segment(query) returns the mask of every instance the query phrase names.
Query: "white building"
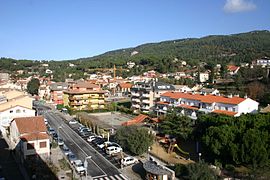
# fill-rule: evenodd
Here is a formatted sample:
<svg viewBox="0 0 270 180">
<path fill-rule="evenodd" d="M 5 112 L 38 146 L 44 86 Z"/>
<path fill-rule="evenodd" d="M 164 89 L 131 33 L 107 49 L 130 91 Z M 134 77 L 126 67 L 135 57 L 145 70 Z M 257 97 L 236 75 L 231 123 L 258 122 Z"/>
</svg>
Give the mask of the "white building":
<svg viewBox="0 0 270 180">
<path fill-rule="evenodd" d="M 270 59 L 268 57 L 264 57 L 264 58 L 259 59 L 256 61 L 256 65 L 264 67 L 269 66 L 270 66 Z"/>
<path fill-rule="evenodd" d="M 11 122 L 10 131 L 10 139 L 13 147 L 12 148 L 16 150 L 16 154 L 17 152 L 24 160 L 28 158 L 35 157 L 38 155 L 43 159 L 49 158 L 50 154 L 50 142 L 49 137 L 47 133 L 47 129 L 45 124 L 44 119 L 41 115 L 37 117 L 33 117 L 13 118 L 15 119 Z"/>
<path fill-rule="evenodd" d="M 209 73 L 207 72 L 203 73 L 199 73 L 199 82 L 205 82 L 209 80 Z"/>
<path fill-rule="evenodd" d="M 157 113 L 161 113 L 162 114 L 166 113 L 169 107 L 173 107 L 180 108 L 182 114 L 189 116 L 196 119 L 196 115 L 198 111 L 206 113 L 212 113 L 223 114 L 236 117 L 242 115 L 240 114 L 255 113 L 258 111 L 258 107 L 259 103 L 249 98 L 243 98 L 235 96 L 231 96 L 225 97 L 226 96 L 206 95 L 190 93 L 172 92 L 168 92 L 163 94 L 162 94 L 160 98 L 160 102 L 157 102 L 156 109 Z"/>
<path fill-rule="evenodd" d="M 172 85 L 175 87 L 175 91 L 182 92 L 190 92 L 193 90 L 186 85 Z"/>
</svg>

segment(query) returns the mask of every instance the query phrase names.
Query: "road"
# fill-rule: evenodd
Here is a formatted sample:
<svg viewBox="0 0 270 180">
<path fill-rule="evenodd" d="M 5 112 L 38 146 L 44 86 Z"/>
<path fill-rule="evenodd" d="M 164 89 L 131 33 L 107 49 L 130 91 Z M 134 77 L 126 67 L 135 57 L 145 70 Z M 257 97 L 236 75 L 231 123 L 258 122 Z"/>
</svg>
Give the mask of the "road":
<svg viewBox="0 0 270 180">
<path fill-rule="evenodd" d="M 88 179 L 105 180 L 127 180 L 127 178 L 122 174 L 119 171 L 112 163 L 105 158 L 97 151 L 86 141 L 77 134 L 74 130 L 70 128 L 68 124 L 66 124 L 64 119 L 58 113 L 60 112 L 56 112 L 49 110 L 47 110 L 44 114 L 45 118 L 48 119 L 50 126 L 54 128 L 59 135 L 63 139 L 65 143 L 77 157 L 79 159 L 83 161 L 84 162 L 87 156 L 92 158 L 87 158 L 88 168 L 87 166 L 87 171 Z"/>
</svg>

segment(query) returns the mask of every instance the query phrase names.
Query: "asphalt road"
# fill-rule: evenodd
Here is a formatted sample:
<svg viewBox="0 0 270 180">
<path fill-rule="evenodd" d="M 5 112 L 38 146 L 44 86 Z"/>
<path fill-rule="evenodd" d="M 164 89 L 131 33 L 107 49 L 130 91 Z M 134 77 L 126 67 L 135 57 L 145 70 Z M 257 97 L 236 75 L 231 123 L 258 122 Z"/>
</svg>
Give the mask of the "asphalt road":
<svg viewBox="0 0 270 180">
<path fill-rule="evenodd" d="M 58 134 L 63 139 L 65 143 L 77 157 L 78 159 L 82 160 L 83 163 L 86 157 L 92 157 L 87 159 L 88 164 L 87 173 L 89 177 L 91 176 L 93 179 L 116 180 L 123 180 L 127 179 L 126 177 L 122 175 L 114 165 L 108 160 L 102 156 L 102 154 L 95 149 L 86 141 L 82 138 L 71 128 L 69 126 L 61 116 L 56 112 L 51 111 L 47 109 L 44 113 L 45 118 L 48 119 L 50 126 L 54 128 Z"/>
</svg>

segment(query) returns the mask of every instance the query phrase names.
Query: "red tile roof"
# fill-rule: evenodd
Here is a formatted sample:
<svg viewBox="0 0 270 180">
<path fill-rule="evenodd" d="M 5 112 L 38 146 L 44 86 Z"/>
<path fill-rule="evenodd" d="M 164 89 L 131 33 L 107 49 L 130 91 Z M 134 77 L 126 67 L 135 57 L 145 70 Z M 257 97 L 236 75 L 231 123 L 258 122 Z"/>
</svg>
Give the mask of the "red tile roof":
<svg viewBox="0 0 270 180">
<path fill-rule="evenodd" d="M 230 104 L 238 104 L 244 101 L 245 99 L 246 98 L 234 97 L 229 98 L 227 97 L 221 96 L 209 95 L 193 94 L 189 93 L 175 92 L 167 92 L 163 94 L 160 95 L 163 96 L 169 97 L 173 99 L 178 99 L 182 98 L 187 99 L 200 101 L 205 103 L 209 103 L 210 104 L 215 102 L 219 103 Z"/>
<path fill-rule="evenodd" d="M 14 118 L 14 120 L 16 123 L 19 133 L 22 134 L 31 133 L 46 132 L 47 130 L 44 120 L 45 119 L 41 116 L 37 116 L 35 117 L 28 117 Z"/>
<path fill-rule="evenodd" d="M 29 133 L 31 134 L 27 134 L 20 137 L 21 140 L 25 141 L 29 141 L 40 140 L 49 139 L 49 135 L 46 133 Z"/>
<path fill-rule="evenodd" d="M 154 121 L 155 123 L 156 121 L 156 119 L 152 119 L 148 116 L 143 114 L 141 114 L 132 119 L 123 123 L 122 122 L 122 126 L 129 126 L 135 124 L 136 124 L 143 122 L 146 118 L 150 118 L 149 119 Z"/>
<path fill-rule="evenodd" d="M 168 102 L 164 102 L 160 101 L 156 103 L 159 104 L 168 105 L 170 103 Z"/>
<path fill-rule="evenodd" d="M 122 88 L 130 88 L 134 85 L 133 84 L 127 83 L 122 83 L 118 85 Z"/>
<path fill-rule="evenodd" d="M 80 82 L 76 84 L 75 83 L 74 88 L 78 88 L 76 87 L 81 88 L 99 88 L 99 86 L 95 84 L 92 84 L 88 82 Z"/>
<path fill-rule="evenodd" d="M 228 65 L 227 67 L 228 71 L 235 71 L 240 67 L 232 65 Z"/>
<path fill-rule="evenodd" d="M 224 110 L 214 110 L 213 113 L 222 114 L 230 116 L 233 116 L 237 114 L 237 112 L 228 111 Z"/>
</svg>

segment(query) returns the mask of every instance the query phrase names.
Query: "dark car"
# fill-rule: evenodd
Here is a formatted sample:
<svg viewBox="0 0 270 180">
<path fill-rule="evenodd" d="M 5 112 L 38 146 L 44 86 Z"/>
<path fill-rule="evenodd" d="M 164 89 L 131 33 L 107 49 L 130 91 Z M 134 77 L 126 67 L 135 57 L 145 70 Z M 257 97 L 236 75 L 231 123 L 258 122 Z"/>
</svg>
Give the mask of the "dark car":
<svg viewBox="0 0 270 180">
<path fill-rule="evenodd" d="M 58 139 L 58 134 L 56 133 L 53 134 L 53 138 L 56 142 Z"/>
</svg>

